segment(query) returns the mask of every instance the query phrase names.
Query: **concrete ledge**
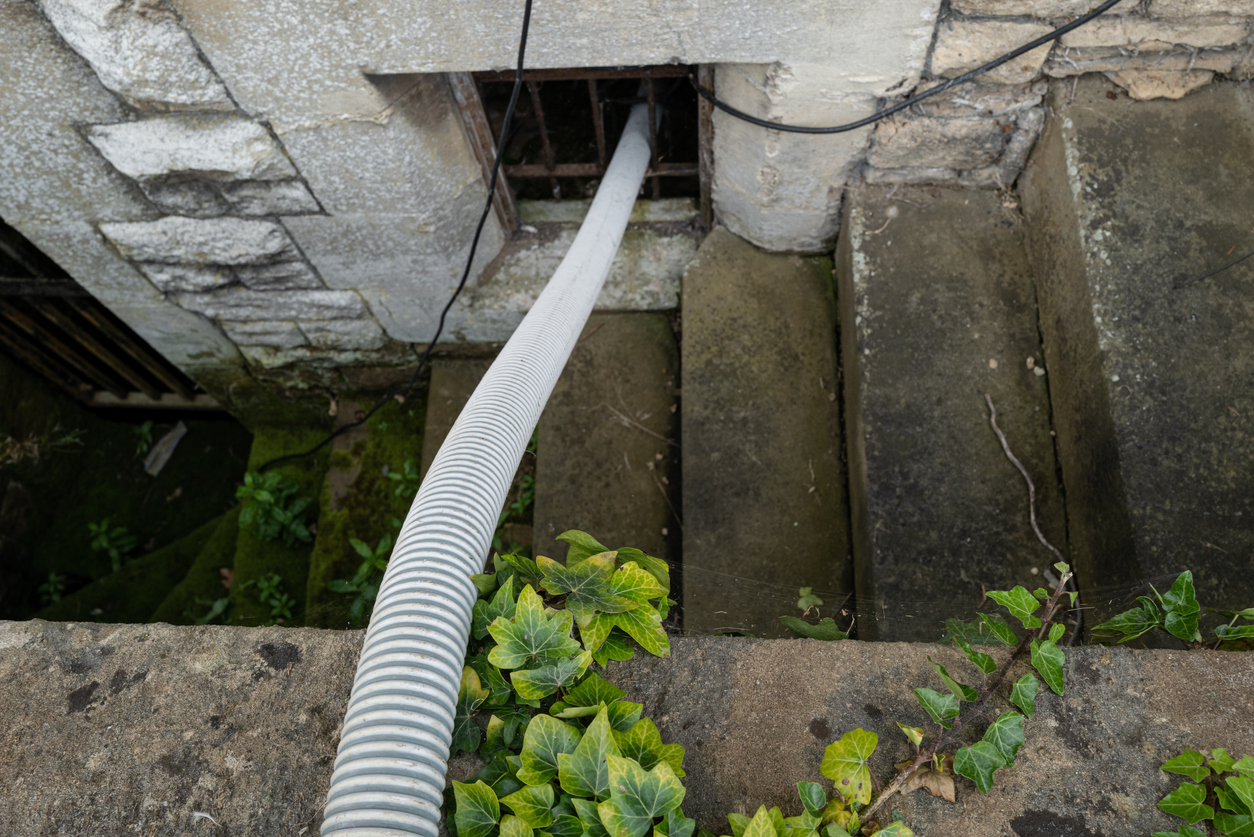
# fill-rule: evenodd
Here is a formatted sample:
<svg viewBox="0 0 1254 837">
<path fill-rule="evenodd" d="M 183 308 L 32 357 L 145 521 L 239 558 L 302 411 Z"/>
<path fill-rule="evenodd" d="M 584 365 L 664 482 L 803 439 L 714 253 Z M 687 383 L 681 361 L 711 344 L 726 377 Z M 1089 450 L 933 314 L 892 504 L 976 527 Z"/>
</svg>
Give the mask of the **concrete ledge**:
<svg viewBox="0 0 1254 837">
<path fill-rule="evenodd" d="M 44 835 L 315 835 L 362 636 L 361 632 L 149 625 L 112 625 L 0 622 L 0 769 L 0 832 L 9 837 Z M 1138 835 L 1178 826 L 1154 804 L 1180 781 L 1157 770 L 1159 764 L 1184 748 L 1225 747 L 1233 754 L 1254 754 L 1254 655 L 1094 648 L 1069 650 L 1067 696 L 1041 695 L 1015 768 L 997 773 L 997 785 L 986 797 L 960 779 L 957 805 L 917 793 L 892 803 L 919 835 Z M 673 638 L 673 659 L 614 663 L 608 675 L 655 719 L 665 740 L 686 746 L 686 813 L 716 834 L 727 832 L 726 812 L 751 813 L 762 802 L 798 814 L 795 781 L 820 779 L 818 766 L 826 743 L 857 726 L 879 733 L 881 745 L 871 764 L 882 783 L 910 748 L 893 721 L 920 726 L 925 719 L 910 693 L 915 686 L 937 686 L 926 655 L 959 673 L 971 667 L 936 645 L 715 638 Z M 459 776 L 474 775 L 470 758 L 456 764 Z M 209 813 L 222 827 L 192 815 Z"/>
</svg>

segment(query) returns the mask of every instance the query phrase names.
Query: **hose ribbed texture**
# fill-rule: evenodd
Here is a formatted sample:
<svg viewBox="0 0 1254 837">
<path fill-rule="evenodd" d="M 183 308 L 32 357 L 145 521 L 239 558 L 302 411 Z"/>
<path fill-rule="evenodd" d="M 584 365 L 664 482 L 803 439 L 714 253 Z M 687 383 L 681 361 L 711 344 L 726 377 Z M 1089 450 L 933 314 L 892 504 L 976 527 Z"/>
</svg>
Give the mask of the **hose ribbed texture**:
<svg viewBox="0 0 1254 837">
<path fill-rule="evenodd" d="M 635 106 L 584 223 L 563 262 L 473 394 L 438 453 L 408 513 L 379 590 L 347 709 L 320 833 L 340 837 L 436 836 L 457 699 L 477 590 L 469 576 L 483 571 L 492 536 L 516 469 L 544 407 L 596 301 L 620 243 L 650 158 L 646 106 Z"/>
</svg>

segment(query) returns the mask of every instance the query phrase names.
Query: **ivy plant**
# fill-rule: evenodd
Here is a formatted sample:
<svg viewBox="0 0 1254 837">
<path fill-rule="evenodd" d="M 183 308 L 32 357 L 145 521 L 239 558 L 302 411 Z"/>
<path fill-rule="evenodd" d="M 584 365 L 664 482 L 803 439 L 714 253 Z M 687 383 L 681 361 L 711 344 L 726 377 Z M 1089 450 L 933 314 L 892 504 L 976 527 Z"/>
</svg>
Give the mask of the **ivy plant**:
<svg viewBox="0 0 1254 837">
<path fill-rule="evenodd" d="M 1191 780 L 1165 796 L 1157 803 L 1160 809 L 1191 824 L 1198 824 L 1209 819 L 1215 831 L 1230 837 L 1250 837 L 1254 832 L 1254 757 L 1245 756 L 1238 761 L 1221 748 L 1211 750 L 1209 756 L 1189 748 L 1160 767 L 1165 772 L 1182 775 Z M 1153 837 L 1204 837 L 1204 833 L 1188 824 L 1172 832 L 1155 832 Z"/>
<path fill-rule="evenodd" d="M 249 472 L 244 475 L 244 484 L 237 488 L 236 498 L 244 502 L 239 519 L 240 530 L 251 530 L 258 539 L 264 541 L 273 541 L 281 538 L 285 546 L 292 548 L 297 541 L 309 542 L 311 535 L 305 523 L 305 512 L 312 502 L 312 498 L 307 496 L 296 496 L 300 486 L 294 479 L 284 476 L 280 471 L 271 471 L 264 474 Z"/>
<path fill-rule="evenodd" d="M 1251 650 L 1254 646 L 1254 608 L 1235 611 L 1204 608 L 1197 602 L 1191 570 L 1179 575 L 1166 593 L 1162 595 L 1151 585 L 1154 597 L 1138 596 L 1139 607 L 1124 612 L 1093 629 L 1094 640 L 1126 642 L 1156 630 L 1164 631 L 1182 642 L 1190 649 Z M 1209 637 L 1204 637 L 1199 627 L 1199 618 L 1202 610 L 1226 616 L 1230 621 L 1217 626 Z"/>
<path fill-rule="evenodd" d="M 118 572 L 127 556 L 136 546 L 138 542 L 136 537 L 130 533 L 126 527 L 111 525 L 109 518 L 104 518 L 98 523 L 88 523 L 89 531 L 92 537 L 90 547 L 93 553 L 103 553 L 109 557 L 112 572 Z"/>
</svg>

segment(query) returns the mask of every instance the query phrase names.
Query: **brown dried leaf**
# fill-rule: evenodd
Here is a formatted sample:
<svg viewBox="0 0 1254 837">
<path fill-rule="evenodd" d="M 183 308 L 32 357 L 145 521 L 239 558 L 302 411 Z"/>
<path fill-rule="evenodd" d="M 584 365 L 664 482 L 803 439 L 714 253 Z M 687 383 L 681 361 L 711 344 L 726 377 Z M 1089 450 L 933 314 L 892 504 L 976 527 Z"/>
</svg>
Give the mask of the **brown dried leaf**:
<svg viewBox="0 0 1254 837">
<path fill-rule="evenodd" d="M 952 770 L 953 756 L 944 756 L 942 762 L 942 770 L 937 770 L 930 764 L 919 768 L 902 786 L 900 792 L 904 794 L 923 788 L 936 797 L 944 799 L 952 803 L 956 803 L 954 776 Z M 913 763 L 912 760 L 895 764 L 900 774 Z"/>
</svg>

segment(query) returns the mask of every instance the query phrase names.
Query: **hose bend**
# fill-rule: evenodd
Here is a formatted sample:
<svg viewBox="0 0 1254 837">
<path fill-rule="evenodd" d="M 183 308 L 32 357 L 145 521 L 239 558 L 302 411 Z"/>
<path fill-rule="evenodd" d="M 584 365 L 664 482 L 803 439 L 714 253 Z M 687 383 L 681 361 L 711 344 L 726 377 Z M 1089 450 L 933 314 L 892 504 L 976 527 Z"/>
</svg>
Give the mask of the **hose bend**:
<svg viewBox="0 0 1254 837">
<path fill-rule="evenodd" d="M 519 462 L 544 407 L 596 301 L 619 246 L 650 158 L 646 105 L 635 106 L 597 193 L 572 247 L 537 300 L 473 394 L 438 453 L 408 513 L 378 593 L 351 692 L 320 833 L 340 837 L 436 837 L 460 681 L 477 592 L 469 576 L 483 571 L 497 519 Z"/>
</svg>

